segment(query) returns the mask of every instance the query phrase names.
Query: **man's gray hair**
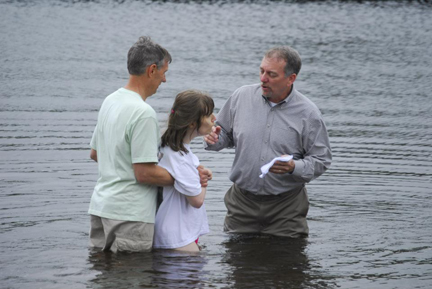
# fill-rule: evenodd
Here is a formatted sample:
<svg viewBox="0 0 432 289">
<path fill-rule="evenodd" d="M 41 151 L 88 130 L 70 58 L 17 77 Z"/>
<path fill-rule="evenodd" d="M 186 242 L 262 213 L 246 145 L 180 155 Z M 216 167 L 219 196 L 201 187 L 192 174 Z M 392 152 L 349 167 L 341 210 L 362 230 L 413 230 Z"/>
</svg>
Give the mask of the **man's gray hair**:
<svg viewBox="0 0 432 289">
<path fill-rule="evenodd" d="M 159 69 L 164 66 L 166 62 L 171 63 L 172 59 L 171 56 L 167 50 L 158 44 L 153 42 L 150 37 L 142 36 L 130 49 L 128 53 L 127 63 L 127 67 L 130 75 L 141 75 L 145 72 L 147 67 L 155 63 Z"/>
<path fill-rule="evenodd" d="M 294 73 L 294 74 L 298 75 L 300 71 L 301 67 L 301 58 L 299 54 L 296 50 L 289 46 L 277 46 L 267 51 L 265 55 L 266 58 L 275 58 L 286 61 L 286 65 L 284 69 L 285 75 L 286 76 L 288 76 Z"/>
</svg>

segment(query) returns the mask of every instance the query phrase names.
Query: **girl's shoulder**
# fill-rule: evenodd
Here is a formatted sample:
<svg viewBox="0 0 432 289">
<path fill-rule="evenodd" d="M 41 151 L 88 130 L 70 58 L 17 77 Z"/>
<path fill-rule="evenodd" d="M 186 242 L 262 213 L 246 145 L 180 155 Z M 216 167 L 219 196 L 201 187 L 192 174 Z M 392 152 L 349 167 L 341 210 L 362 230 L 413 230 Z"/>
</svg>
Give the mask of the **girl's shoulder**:
<svg viewBox="0 0 432 289">
<path fill-rule="evenodd" d="M 197 157 L 191 151 L 189 146 L 185 147 L 187 148 L 189 152 L 187 153 L 180 151 L 176 151 L 172 150 L 169 146 L 164 146 L 166 147 L 161 147 L 160 152 L 161 161 L 169 161 L 172 163 L 176 163 L 176 165 L 192 165 L 196 167 L 199 165 L 199 161 Z"/>
</svg>

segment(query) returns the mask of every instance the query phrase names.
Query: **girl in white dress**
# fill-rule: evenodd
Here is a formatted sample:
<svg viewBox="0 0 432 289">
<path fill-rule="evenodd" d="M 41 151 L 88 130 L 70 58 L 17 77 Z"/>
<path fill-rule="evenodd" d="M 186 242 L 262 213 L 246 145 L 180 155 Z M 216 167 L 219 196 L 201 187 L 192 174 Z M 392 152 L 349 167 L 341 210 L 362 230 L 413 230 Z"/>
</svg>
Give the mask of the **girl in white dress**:
<svg viewBox="0 0 432 289">
<path fill-rule="evenodd" d="M 192 90 L 180 92 L 176 97 L 168 121 L 168 127 L 162 137 L 161 144 L 161 158 L 159 165 L 167 169 L 175 180 L 174 186 L 163 187 L 163 200 L 157 212 L 155 225 L 154 248 L 167 249 L 174 249 L 184 251 L 199 251 L 198 242 L 198 237 L 209 232 L 207 217 L 204 201 L 206 193 L 206 187 L 201 187 L 200 178 L 198 173 L 199 159 L 191 152 L 190 143 L 195 137 L 207 135 L 211 131 L 216 119 L 213 113 L 214 103 L 211 97 L 203 92 Z M 211 173 L 209 169 L 209 179 L 211 179 Z"/>
</svg>

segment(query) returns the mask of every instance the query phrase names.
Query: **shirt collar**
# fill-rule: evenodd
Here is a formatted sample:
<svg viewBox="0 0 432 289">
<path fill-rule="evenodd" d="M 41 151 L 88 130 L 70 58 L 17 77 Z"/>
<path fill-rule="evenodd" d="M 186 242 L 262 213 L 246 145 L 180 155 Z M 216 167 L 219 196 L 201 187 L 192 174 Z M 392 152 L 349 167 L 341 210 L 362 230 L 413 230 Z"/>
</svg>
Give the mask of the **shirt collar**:
<svg viewBox="0 0 432 289">
<path fill-rule="evenodd" d="M 275 105 L 274 107 L 278 106 L 282 106 L 287 103 L 292 99 L 292 95 L 294 94 L 295 89 L 293 84 L 290 92 L 288 96 L 283 100 Z M 265 103 L 267 103 L 270 107 L 271 105 L 271 104 L 267 97 L 266 98 L 263 94 L 262 97 Z"/>
</svg>

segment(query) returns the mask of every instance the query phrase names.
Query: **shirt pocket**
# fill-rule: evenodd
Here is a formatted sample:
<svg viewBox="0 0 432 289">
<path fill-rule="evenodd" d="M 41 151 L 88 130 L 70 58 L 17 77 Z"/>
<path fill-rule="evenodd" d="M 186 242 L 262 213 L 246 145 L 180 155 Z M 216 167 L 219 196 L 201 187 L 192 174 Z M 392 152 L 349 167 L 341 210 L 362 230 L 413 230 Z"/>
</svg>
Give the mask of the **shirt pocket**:
<svg viewBox="0 0 432 289">
<path fill-rule="evenodd" d="M 294 128 L 290 126 L 283 126 L 279 125 L 274 127 L 272 131 L 271 140 L 271 146 L 275 153 L 275 154 L 279 155 L 286 154 L 293 155 L 294 159 L 300 159 L 302 155 L 302 140 L 301 133 Z"/>
</svg>

